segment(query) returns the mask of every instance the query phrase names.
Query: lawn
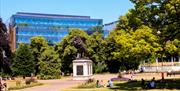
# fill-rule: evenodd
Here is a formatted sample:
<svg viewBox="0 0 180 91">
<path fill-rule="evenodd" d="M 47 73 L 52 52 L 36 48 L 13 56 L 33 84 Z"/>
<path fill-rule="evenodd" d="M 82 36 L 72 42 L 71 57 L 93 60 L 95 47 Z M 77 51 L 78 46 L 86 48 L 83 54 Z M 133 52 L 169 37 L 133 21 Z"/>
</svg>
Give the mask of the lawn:
<svg viewBox="0 0 180 91">
<path fill-rule="evenodd" d="M 116 82 L 118 81 L 114 82 L 114 87 L 112 88 L 93 88 L 95 87 L 91 88 L 77 88 L 77 87 L 61 90 L 62 91 L 161 91 L 159 90 L 166 91 L 172 90 L 175 91 L 180 91 L 180 79 L 165 79 L 162 83 L 160 80 L 156 80 L 156 85 L 157 83 L 156 89 L 142 89 L 141 85 L 141 81 L 132 81 Z M 145 82 L 147 83 L 150 81 Z"/>
<path fill-rule="evenodd" d="M 15 90 L 27 88 L 37 86 L 43 85 L 43 84 L 38 82 L 34 82 L 30 81 L 29 84 L 26 84 L 26 83 L 25 79 L 20 78 L 16 78 L 16 80 L 12 80 L 6 81 L 7 85 L 8 85 L 8 89 L 11 90 Z M 28 79 L 29 79 L 29 78 L 28 77 Z M 26 80 L 27 80 L 27 79 L 26 78 Z"/>
</svg>

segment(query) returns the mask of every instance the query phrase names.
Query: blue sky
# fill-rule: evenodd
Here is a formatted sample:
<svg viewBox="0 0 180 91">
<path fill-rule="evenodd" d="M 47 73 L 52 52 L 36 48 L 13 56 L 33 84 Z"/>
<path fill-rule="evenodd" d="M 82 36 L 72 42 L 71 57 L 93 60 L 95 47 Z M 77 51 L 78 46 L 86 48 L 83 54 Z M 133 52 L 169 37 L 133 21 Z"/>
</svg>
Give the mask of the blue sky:
<svg viewBox="0 0 180 91">
<path fill-rule="evenodd" d="M 93 18 L 103 19 L 103 23 L 108 23 L 117 20 L 120 15 L 124 15 L 130 8 L 133 8 L 133 4 L 128 0 L 0 0 L 0 15 L 3 19 L 4 22 L 8 22 L 7 21 L 11 15 L 16 13 L 17 12 L 24 12 L 39 13 L 56 14 L 75 15 L 81 15 L 90 16 Z"/>
</svg>

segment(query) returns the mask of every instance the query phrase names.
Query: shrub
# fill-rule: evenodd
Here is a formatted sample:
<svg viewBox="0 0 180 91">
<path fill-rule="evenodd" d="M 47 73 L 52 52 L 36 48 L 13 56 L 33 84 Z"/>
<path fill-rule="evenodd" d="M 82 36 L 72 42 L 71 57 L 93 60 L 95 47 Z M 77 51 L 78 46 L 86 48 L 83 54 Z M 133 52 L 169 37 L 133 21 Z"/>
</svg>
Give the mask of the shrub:
<svg viewBox="0 0 180 91">
<path fill-rule="evenodd" d="M 32 83 L 34 84 L 27 85 L 23 85 L 19 86 L 9 87 L 9 90 L 15 90 L 27 88 L 37 86 L 44 85 L 41 83 Z"/>
<path fill-rule="evenodd" d="M 53 79 L 60 79 L 62 77 L 59 75 L 55 76 L 51 75 L 46 75 L 40 74 L 42 75 L 38 75 L 37 78 L 40 79 L 44 80 Z"/>
<path fill-rule="evenodd" d="M 118 78 L 122 78 L 123 76 L 121 72 L 118 73 Z"/>
<path fill-rule="evenodd" d="M 31 77 L 31 78 L 25 80 L 25 84 L 28 85 L 32 83 L 37 83 L 37 79 L 36 81 L 35 77 Z"/>
<path fill-rule="evenodd" d="M 82 84 L 77 87 L 78 88 L 96 88 L 96 84 L 92 78 L 91 80 L 89 80 L 85 83 Z"/>
<path fill-rule="evenodd" d="M 21 86 L 22 83 L 21 80 L 16 80 L 16 86 Z"/>
<path fill-rule="evenodd" d="M 85 83 L 90 83 L 95 82 L 95 79 L 90 79 L 92 78 L 88 79 L 89 80 Z"/>
<path fill-rule="evenodd" d="M 107 65 L 103 62 L 98 62 L 98 63 L 93 65 L 94 72 L 97 73 L 101 73 L 106 71 L 107 69 Z"/>
<path fill-rule="evenodd" d="M 26 86 L 27 85 L 31 84 L 31 79 L 26 79 L 25 82 Z"/>
<path fill-rule="evenodd" d="M 36 83 L 38 82 L 36 78 L 35 77 L 31 77 L 30 81 L 31 79 L 31 82 Z"/>
</svg>

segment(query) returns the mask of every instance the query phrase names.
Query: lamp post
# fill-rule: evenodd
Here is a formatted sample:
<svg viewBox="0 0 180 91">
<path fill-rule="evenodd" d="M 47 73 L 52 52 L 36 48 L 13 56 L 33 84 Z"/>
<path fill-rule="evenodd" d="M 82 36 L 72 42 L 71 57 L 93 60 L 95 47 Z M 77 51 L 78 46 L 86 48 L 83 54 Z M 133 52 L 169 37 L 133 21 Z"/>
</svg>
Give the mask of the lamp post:
<svg viewBox="0 0 180 91">
<path fill-rule="evenodd" d="M 164 79 L 164 73 L 162 69 L 163 69 L 163 53 L 164 47 L 161 54 L 161 77 L 163 81 Z M 160 35 L 162 33 L 159 31 L 157 31 L 157 34 Z M 161 44 L 163 45 L 163 43 Z M 163 47 L 164 46 L 162 46 L 162 47 Z"/>
</svg>

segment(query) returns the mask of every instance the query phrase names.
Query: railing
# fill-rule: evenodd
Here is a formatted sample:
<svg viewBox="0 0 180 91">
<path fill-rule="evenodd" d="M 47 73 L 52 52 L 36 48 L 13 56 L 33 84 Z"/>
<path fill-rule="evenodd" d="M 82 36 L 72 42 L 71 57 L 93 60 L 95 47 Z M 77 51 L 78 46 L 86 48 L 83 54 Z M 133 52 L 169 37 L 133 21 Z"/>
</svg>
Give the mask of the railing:
<svg viewBox="0 0 180 91">
<path fill-rule="evenodd" d="M 151 67 L 145 66 L 143 68 L 145 73 L 146 72 L 163 72 L 176 71 L 180 71 L 180 66 L 165 66 L 155 67 Z"/>
</svg>

